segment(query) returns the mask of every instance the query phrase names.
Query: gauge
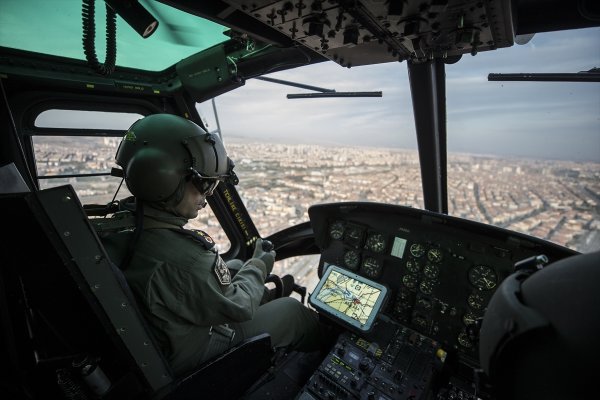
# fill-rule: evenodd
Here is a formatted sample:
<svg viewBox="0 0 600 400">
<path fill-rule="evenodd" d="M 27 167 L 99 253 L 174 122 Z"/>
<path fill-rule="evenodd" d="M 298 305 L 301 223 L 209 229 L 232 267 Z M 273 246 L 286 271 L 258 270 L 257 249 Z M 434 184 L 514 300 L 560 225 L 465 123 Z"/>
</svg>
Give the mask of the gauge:
<svg viewBox="0 0 600 400">
<path fill-rule="evenodd" d="M 440 270 L 439 266 L 434 264 L 428 263 L 424 268 L 423 272 L 426 277 L 432 279 L 436 279 L 439 274 Z"/>
<path fill-rule="evenodd" d="M 427 258 L 432 262 L 437 263 L 441 262 L 443 258 L 443 254 L 441 250 L 438 248 L 431 248 L 427 253 Z"/>
<path fill-rule="evenodd" d="M 419 286 L 420 291 L 424 294 L 429 295 L 433 292 L 433 291 L 435 284 L 435 282 L 430 280 L 422 280 Z"/>
<path fill-rule="evenodd" d="M 482 265 L 478 265 L 471 268 L 468 273 L 468 278 L 471 284 L 476 287 L 480 289 L 490 290 L 496 287 L 497 283 L 497 276 L 494 270 L 488 266 Z"/>
<path fill-rule="evenodd" d="M 341 221 L 336 221 L 331 224 L 329 231 L 329 234 L 331 238 L 337 240 L 341 240 L 343 237 L 344 232 L 345 228 L 344 223 Z"/>
<path fill-rule="evenodd" d="M 418 258 L 424 255 L 426 250 L 424 246 L 420 244 L 416 243 L 414 244 L 412 244 L 410 248 L 410 252 L 413 256 Z"/>
<path fill-rule="evenodd" d="M 375 258 L 371 257 L 366 257 L 363 262 L 361 270 L 365 275 L 371 278 L 376 278 L 380 275 L 381 271 L 381 266 L 379 262 Z"/>
<path fill-rule="evenodd" d="M 386 242 L 383 234 L 375 233 L 376 234 L 371 234 L 367 239 L 366 245 L 368 249 L 375 253 L 382 253 L 385 249 Z"/>
<path fill-rule="evenodd" d="M 476 293 L 472 293 L 468 298 L 467 301 L 470 307 L 471 307 L 478 310 L 483 308 L 484 307 L 485 299 L 480 294 Z"/>
<path fill-rule="evenodd" d="M 466 348 L 470 348 L 473 347 L 473 344 L 466 333 L 465 332 L 461 332 L 458 337 L 458 341 L 460 345 Z"/>
<path fill-rule="evenodd" d="M 361 247 L 363 243 L 364 237 L 364 231 L 361 227 L 353 225 L 347 225 L 345 233 L 345 241 L 349 244 L 355 247 Z"/>
<path fill-rule="evenodd" d="M 420 267 L 419 263 L 415 260 L 408 260 L 406 263 L 406 267 L 408 270 L 409 271 L 413 273 L 417 273 L 420 271 Z"/>
<path fill-rule="evenodd" d="M 465 325 L 474 325 L 479 317 L 473 313 L 468 311 L 463 315 L 462 320 Z"/>
<path fill-rule="evenodd" d="M 406 274 L 402 279 L 403 284 L 407 287 L 412 289 L 416 287 L 418 280 L 418 279 L 417 275 L 411 274 Z"/>
<path fill-rule="evenodd" d="M 344 255 L 344 262 L 347 267 L 355 271 L 358 267 L 360 262 L 360 257 L 358 252 L 354 250 L 348 250 Z"/>
</svg>

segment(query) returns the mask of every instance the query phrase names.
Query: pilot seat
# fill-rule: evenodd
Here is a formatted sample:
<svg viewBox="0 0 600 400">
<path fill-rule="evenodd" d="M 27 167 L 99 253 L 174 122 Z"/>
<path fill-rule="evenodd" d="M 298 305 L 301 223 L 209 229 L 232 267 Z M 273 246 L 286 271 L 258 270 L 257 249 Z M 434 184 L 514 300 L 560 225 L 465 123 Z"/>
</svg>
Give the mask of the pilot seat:
<svg viewBox="0 0 600 400">
<path fill-rule="evenodd" d="M 175 376 L 161 353 L 122 273 L 109 259 L 72 186 L 66 185 L 36 192 L 0 194 L 1 208 L 12 222 L 8 229 L 3 229 L 1 244 L 2 258 L 0 278 L 0 316 L 3 328 L 2 337 L 4 345 L 0 355 L 5 361 L 0 372 L 1 386 L 13 398 L 92 398 L 115 399 L 125 398 L 178 399 L 206 398 L 239 399 L 272 365 L 274 353 L 268 334 L 259 335 L 244 342 L 200 366 L 184 376 Z"/>
</svg>

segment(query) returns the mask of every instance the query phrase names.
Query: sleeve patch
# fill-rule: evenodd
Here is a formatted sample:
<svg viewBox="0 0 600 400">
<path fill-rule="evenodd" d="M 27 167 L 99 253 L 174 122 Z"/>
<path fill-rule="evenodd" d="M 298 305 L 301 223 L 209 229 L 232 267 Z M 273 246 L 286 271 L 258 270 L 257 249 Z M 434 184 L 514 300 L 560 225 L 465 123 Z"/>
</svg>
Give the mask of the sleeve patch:
<svg viewBox="0 0 600 400">
<path fill-rule="evenodd" d="M 214 272 L 217 278 L 221 285 L 230 285 L 232 280 L 230 272 L 226 264 L 220 256 L 217 256 L 214 267 Z"/>
</svg>

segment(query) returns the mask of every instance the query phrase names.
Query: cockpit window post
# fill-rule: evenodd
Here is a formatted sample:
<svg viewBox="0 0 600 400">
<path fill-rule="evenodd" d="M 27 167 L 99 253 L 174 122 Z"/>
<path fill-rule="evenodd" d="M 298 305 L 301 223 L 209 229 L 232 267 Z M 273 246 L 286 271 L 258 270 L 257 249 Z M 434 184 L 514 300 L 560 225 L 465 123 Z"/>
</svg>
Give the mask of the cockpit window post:
<svg viewBox="0 0 600 400">
<path fill-rule="evenodd" d="M 407 62 L 412 97 L 421 171 L 425 209 L 446 214 L 448 213 L 447 185 L 447 163 L 445 87 L 445 69 L 443 60 L 437 58 L 421 63 L 416 63 L 411 61 Z"/>
</svg>

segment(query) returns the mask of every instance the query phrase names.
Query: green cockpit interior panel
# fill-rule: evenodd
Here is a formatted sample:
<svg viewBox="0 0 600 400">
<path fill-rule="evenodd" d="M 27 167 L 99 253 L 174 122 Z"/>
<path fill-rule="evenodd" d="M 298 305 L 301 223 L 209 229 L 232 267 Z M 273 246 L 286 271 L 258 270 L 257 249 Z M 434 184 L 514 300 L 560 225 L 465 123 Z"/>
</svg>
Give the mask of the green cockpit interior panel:
<svg viewBox="0 0 600 400">
<path fill-rule="evenodd" d="M 224 33 L 228 28 L 153 0 L 140 0 L 141 4 L 155 17 L 159 24 L 155 32 L 145 39 L 117 14 L 116 20 L 117 66 L 160 72 L 191 55 L 230 39 Z M 78 0 L 1 0 L 0 5 L 0 46 L 52 55 L 85 60 L 85 56 L 82 41 L 83 30 L 82 23 L 82 2 Z M 106 9 L 104 0 L 95 0 L 95 47 L 98 59 L 101 63 L 105 59 L 106 47 Z"/>
</svg>

